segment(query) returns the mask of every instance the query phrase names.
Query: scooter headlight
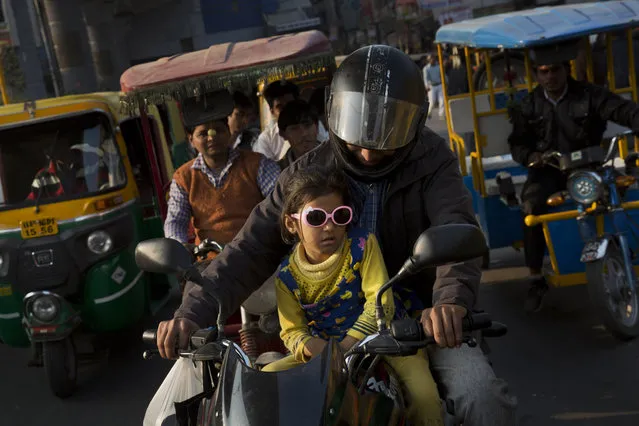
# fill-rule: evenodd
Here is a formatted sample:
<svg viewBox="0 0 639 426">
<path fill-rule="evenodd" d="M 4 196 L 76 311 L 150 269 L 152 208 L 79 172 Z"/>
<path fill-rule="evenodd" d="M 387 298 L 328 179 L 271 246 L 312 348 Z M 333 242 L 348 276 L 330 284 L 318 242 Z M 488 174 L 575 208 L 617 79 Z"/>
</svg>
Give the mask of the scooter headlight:
<svg viewBox="0 0 639 426">
<path fill-rule="evenodd" d="M 590 171 L 580 171 L 572 174 L 568 180 L 567 185 L 570 196 L 575 202 L 582 204 L 591 204 L 601 198 L 603 194 L 603 183 L 601 178 L 597 173 Z"/>
<path fill-rule="evenodd" d="M 108 233 L 104 231 L 95 231 L 88 236 L 87 241 L 87 245 L 90 251 L 97 255 L 101 255 L 106 253 L 113 247 L 113 243 L 112 239 Z"/>
<path fill-rule="evenodd" d="M 31 307 L 31 311 L 34 316 L 39 320 L 43 322 L 50 322 L 54 320 L 57 316 L 60 310 L 60 304 L 58 300 L 53 296 L 47 295 L 43 295 L 38 297 L 32 302 Z"/>
</svg>

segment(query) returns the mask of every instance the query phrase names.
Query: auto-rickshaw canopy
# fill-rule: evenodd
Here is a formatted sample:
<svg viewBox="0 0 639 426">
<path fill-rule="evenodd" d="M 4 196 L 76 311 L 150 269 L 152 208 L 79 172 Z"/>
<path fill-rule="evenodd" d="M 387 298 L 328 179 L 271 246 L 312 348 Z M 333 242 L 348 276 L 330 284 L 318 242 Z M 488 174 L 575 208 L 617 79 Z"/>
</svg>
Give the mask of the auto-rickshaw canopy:
<svg viewBox="0 0 639 426">
<path fill-rule="evenodd" d="M 519 247 L 523 239 L 521 200 L 517 199 L 527 179 L 528 168 L 513 160 L 509 140 L 513 127 L 509 114 L 535 87 L 534 62 L 551 59 L 570 64 L 571 78 L 606 86 L 607 90 L 627 99 L 639 100 L 637 89 L 639 46 L 636 30 L 639 26 L 639 0 L 585 3 L 532 9 L 474 19 L 442 26 L 435 35 L 440 64 L 446 64 L 440 68 L 448 133 L 452 149 L 458 156 L 465 184 L 471 193 L 480 226 L 485 232 L 491 249 L 512 246 Z M 581 241 L 576 224 L 565 225 L 565 220 L 574 220 L 579 214 L 572 204 L 548 204 L 560 210 L 537 216 L 527 216 L 526 223 L 542 224 L 553 274 L 545 276 L 549 283 L 556 286 L 583 284 L 586 280 L 583 264 L 580 260 Z M 608 120 L 604 139 L 613 137 L 618 144 L 618 155 L 613 164 L 621 170 L 625 167 L 623 161 L 632 147 L 623 126 Z M 450 80 L 459 84 L 464 74 L 466 85 L 448 92 Z M 445 48 L 462 47 L 451 52 L 454 60 L 446 62 Z M 600 234 L 607 228 L 601 216 L 597 225 Z M 639 138 L 635 138 L 634 150 L 639 152 Z M 635 204 L 625 204 L 624 209 L 637 209 Z"/>
<path fill-rule="evenodd" d="M 314 73 L 330 67 L 334 67 L 335 62 L 329 39 L 321 31 L 314 30 L 293 34 L 280 35 L 243 42 L 234 42 L 215 45 L 199 51 L 175 55 L 132 67 L 123 73 L 120 80 L 125 104 L 135 105 L 137 100 L 153 103 L 163 103 L 166 97 L 178 100 L 205 92 L 237 85 L 254 86 L 256 81 L 273 74 L 282 74 L 283 78 L 288 72 L 300 76 Z"/>
<path fill-rule="evenodd" d="M 464 21 L 443 26 L 436 32 L 436 42 L 477 48 L 514 49 L 545 45 L 602 32 L 607 32 L 624 29 L 639 24 L 639 0 L 630 1 L 612 1 L 545 7 L 495 15 Z"/>
</svg>

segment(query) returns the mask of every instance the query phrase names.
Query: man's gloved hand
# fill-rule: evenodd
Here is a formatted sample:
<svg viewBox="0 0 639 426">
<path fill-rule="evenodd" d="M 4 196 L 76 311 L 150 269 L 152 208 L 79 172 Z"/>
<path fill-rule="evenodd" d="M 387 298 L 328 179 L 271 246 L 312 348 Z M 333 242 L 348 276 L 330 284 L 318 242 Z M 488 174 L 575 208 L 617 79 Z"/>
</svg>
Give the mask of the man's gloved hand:
<svg viewBox="0 0 639 426">
<path fill-rule="evenodd" d="M 527 160 L 527 167 L 532 168 L 537 168 L 542 166 L 543 164 L 543 157 L 542 153 L 538 152 L 532 152 L 534 153 L 530 154 Z"/>
<path fill-rule="evenodd" d="M 436 343 L 441 347 L 445 347 L 452 348 L 461 346 L 463 334 L 462 321 L 467 313 L 467 309 L 459 305 L 447 304 L 443 304 L 434 307 L 426 309 L 422 312 L 421 321 L 424 331 L 427 335 L 434 336 Z"/>
</svg>

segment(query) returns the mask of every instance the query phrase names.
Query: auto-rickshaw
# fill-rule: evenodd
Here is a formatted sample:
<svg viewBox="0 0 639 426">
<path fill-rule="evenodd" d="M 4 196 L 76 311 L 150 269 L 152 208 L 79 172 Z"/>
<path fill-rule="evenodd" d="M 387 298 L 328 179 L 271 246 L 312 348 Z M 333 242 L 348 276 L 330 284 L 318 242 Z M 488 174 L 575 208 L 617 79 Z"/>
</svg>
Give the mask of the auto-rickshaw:
<svg viewBox="0 0 639 426">
<path fill-rule="evenodd" d="M 446 25 L 437 30 L 436 41 L 441 64 L 446 45 L 463 49 L 469 92 L 448 97 L 445 85 L 446 121 L 452 150 L 457 153 L 465 183 L 472 194 L 475 212 L 491 248 L 521 247 L 524 223 L 518 197 L 527 176 L 527 169 L 513 161 L 507 139 L 513 128 L 507 111 L 535 87 L 529 49 L 573 41 L 580 44 L 577 56 L 571 63 L 572 76 L 594 82 L 597 70 L 606 69 L 607 89 L 637 102 L 637 54 L 633 31 L 639 19 L 639 1 L 609 1 L 539 8 L 496 15 Z M 600 153 L 578 152 L 568 154 L 550 153 L 555 165 L 569 175 L 568 191 L 549 197 L 550 214 L 525 217 L 526 226 L 542 225 L 546 241 L 549 260 L 544 272 L 548 283 L 556 287 L 588 284 L 591 299 L 606 328 L 617 337 L 624 339 L 639 335 L 639 309 L 635 287 L 636 279 L 631 264 L 636 264 L 637 243 L 629 241 L 638 229 L 633 224 L 638 215 L 639 195 L 632 175 L 615 179 L 615 174 L 634 172 L 635 159 L 628 157 L 630 150 L 637 151 L 637 141 L 631 145 L 628 130 L 609 121 Z M 610 161 L 611 185 L 603 179 L 604 169 L 599 168 L 604 159 Z M 595 197 L 580 197 L 575 191 L 591 188 Z M 611 200 L 612 193 L 624 193 L 622 198 Z M 595 232 L 589 236 L 584 233 L 591 224 Z M 598 160 L 585 164 L 592 153 Z M 622 212 L 623 220 L 614 217 L 615 212 Z M 478 63 L 477 73 L 473 73 L 472 63 Z M 613 45 L 622 52 L 613 56 Z M 581 168 L 580 179 L 572 172 Z M 582 159 L 583 164 L 570 164 Z"/>
<path fill-rule="evenodd" d="M 134 251 L 138 241 L 163 235 L 159 201 L 163 197 L 150 186 L 150 163 L 162 175 L 171 176 L 173 170 L 157 108 L 148 114 L 153 117 L 151 145 L 165 160 L 158 163 L 144 144 L 139 117 L 122 117 L 119 112 L 119 92 L 68 96 L 0 107 L 0 342 L 13 347 L 32 347 L 31 365 L 44 367 L 52 392 L 59 397 L 69 397 L 75 389 L 78 360 L 84 355 L 95 354 L 102 339 L 91 338 L 139 326 L 145 314 L 154 313 L 168 301 L 170 286 L 178 284 L 162 275 L 153 276 L 154 286 L 149 286 L 152 275 L 138 269 L 134 260 Z"/>
<path fill-rule="evenodd" d="M 321 31 L 314 30 L 293 34 L 280 35 L 243 42 L 237 42 L 214 45 L 206 49 L 165 58 L 149 63 L 137 65 L 125 71 L 121 77 L 121 86 L 123 93 L 122 103 L 126 110 L 137 111 L 144 117 L 144 109 L 152 105 L 162 105 L 168 102 L 180 102 L 186 99 L 202 97 L 206 93 L 221 89 L 238 90 L 250 93 L 257 90 L 260 95 L 265 85 L 277 80 L 284 79 L 299 85 L 301 98 L 307 100 L 315 90 L 327 87 L 335 69 L 335 57 L 328 39 Z M 265 285 L 246 300 L 241 309 L 227 321 L 225 334 L 240 342 L 250 357 L 257 357 L 260 353 L 282 349 L 282 345 L 277 333 L 273 333 L 273 324 L 278 324 L 273 287 Z M 265 99 L 259 96 L 259 117 L 262 130 L 271 124 L 270 110 Z M 171 177 L 166 178 L 154 172 L 154 184 L 156 188 L 168 188 Z M 259 336 L 268 334 L 268 329 L 275 339 L 260 340 Z M 143 120 L 142 124 L 148 129 L 148 124 Z M 260 316 L 260 322 L 254 320 L 256 316 Z M 145 135 L 150 136 L 150 132 L 145 129 Z"/>
</svg>

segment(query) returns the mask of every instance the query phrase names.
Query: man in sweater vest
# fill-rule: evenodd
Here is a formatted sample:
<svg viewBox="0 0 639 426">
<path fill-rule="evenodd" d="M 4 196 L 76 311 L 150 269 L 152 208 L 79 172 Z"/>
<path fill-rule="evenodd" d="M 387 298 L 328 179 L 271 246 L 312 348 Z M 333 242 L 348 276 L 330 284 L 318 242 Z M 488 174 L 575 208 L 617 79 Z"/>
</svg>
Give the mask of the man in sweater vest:
<svg viewBox="0 0 639 426">
<path fill-rule="evenodd" d="M 233 99 L 228 91 L 222 90 L 207 94 L 199 99 L 187 99 L 183 105 L 183 117 L 190 143 L 198 153 L 197 157 L 181 166 L 175 173 L 170 188 L 167 217 L 164 226 L 165 236 L 187 244 L 189 223 L 192 222 L 195 233 L 195 245 L 207 237 L 223 245 L 229 243 L 239 231 L 255 206 L 263 200 L 272 190 L 278 178 L 280 169 L 276 163 L 257 153 L 245 150 L 232 149 L 234 142 L 231 137 L 227 119 L 233 109 Z"/>
</svg>

